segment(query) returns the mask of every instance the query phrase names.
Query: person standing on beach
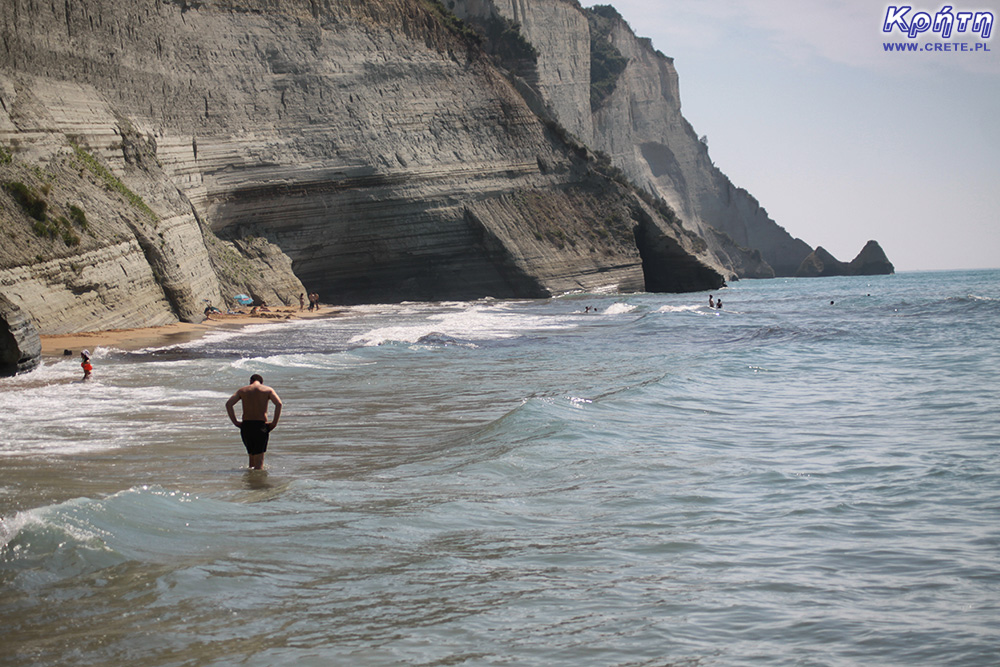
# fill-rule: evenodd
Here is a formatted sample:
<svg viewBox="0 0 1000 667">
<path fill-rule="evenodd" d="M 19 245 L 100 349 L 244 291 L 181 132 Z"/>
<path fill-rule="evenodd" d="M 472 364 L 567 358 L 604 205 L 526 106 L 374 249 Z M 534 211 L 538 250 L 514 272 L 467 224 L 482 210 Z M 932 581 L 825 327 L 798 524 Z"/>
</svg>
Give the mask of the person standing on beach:
<svg viewBox="0 0 1000 667">
<path fill-rule="evenodd" d="M 276 426 L 280 417 L 282 406 L 281 400 L 273 388 L 264 385 L 261 375 L 255 374 L 250 377 L 250 384 L 239 389 L 230 397 L 225 406 L 232 423 L 241 430 L 241 437 L 249 457 L 249 468 L 258 470 L 263 468 L 263 460 L 267 447 L 270 433 Z M 267 412 L 269 401 L 275 405 L 273 420 L 268 423 Z M 242 421 L 236 418 L 234 407 L 237 402 L 242 402 Z"/>
</svg>

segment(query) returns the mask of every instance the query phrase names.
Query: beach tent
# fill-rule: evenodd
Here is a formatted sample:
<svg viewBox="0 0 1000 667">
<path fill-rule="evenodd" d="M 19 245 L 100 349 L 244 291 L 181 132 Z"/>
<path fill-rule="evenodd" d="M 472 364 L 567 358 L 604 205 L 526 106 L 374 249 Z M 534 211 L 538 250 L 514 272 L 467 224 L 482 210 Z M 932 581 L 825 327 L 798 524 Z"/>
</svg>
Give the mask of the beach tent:
<svg viewBox="0 0 1000 667">
<path fill-rule="evenodd" d="M 244 306 L 248 306 L 253 303 L 253 299 L 245 294 L 236 294 L 233 298 L 239 305 Z"/>
</svg>

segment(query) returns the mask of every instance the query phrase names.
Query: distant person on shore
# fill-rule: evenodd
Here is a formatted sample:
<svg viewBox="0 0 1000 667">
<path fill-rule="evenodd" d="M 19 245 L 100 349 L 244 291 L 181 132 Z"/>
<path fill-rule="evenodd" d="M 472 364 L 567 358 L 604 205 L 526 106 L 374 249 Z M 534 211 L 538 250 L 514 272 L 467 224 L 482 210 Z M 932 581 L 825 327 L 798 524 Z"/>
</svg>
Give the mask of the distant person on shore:
<svg viewBox="0 0 1000 667">
<path fill-rule="evenodd" d="M 300 311 L 304 309 L 305 308 L 304 301 L 304 293 L 300 293 L 299 299 L 300 305 Z"/>
<path fill-rule="evenodd" d="M 81 365 L 84 374 L 82 380 L 87 380 L 91 378 L 93 368 L 90 359 L 91 356 L 88 350 L 84 350 L 80 352 L 82 361 Z"/>
<path fill-rule="evenodd" d="M 309 293 L 310 304 L 309 309 L 311 311 L 319 309 L 319 297 L 318 293 Z"/>
<path fill-rule="evenodd" d="M 250 377 L 250 384 L 239 389 L 230 397 L 226 404 L 228 415 L 234 425 L 240 428 L 242 440 L 249 456 L 249 468 L 258 470 L 263 468 L 264 453 L 266 452 L 270 433 L 276 426 L 280 418 L 282 403 L 274 389 L 263 384 L 261 375 L 255 374 Z M 268 422 L 267 416 L 268 402 L 272 402 L 275 406 L 273 420 Z M 242 402 L 242 420 L 237 420 L 234 407 L 237 402 Z"/>
<path fill-rule="evenodd" d="M 709 308 L 714 308 L 715 306 L 713 295 L 710 294 L 709 297 Z"/>
</svg>

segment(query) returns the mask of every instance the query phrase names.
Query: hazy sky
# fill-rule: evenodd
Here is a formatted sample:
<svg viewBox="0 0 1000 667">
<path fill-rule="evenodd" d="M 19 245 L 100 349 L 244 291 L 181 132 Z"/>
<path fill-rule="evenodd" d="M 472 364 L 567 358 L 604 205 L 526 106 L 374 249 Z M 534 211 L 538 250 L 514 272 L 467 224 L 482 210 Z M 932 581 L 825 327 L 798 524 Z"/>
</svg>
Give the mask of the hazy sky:
<svg viewBox="0 0 1000 667">
<path fill-rule="evenodd" d="M 747 189 L 782 227 L 814 247 L 821 245 L 843 261 L 852 260 L 868 239 L 877 239 L 898 271 L 1000 267 L 1000 41 L 997 24 L 987 40 L 969 29 L 945 39 L 930 29 L 915 41 L 897 30 L 887 36 L 882 30 L 889 5 L 861 0 L 610 0 L 640 37 L 651 37 L 654 47 L 673 59 L 679 74 L 682 110 L 698 134 L 707 136 L 711 159 L 738 186 Z M 985 46 L 989 51 L 955 51 L 885 52 L 885 42 L 926 44 Z M 1000 21 L 1000 0 L 951 5 L 952 13 L 989 11 Z M 945 4 L 914 4 L 904 20 L 924 11 L 933 17 Z"/>
</svg>

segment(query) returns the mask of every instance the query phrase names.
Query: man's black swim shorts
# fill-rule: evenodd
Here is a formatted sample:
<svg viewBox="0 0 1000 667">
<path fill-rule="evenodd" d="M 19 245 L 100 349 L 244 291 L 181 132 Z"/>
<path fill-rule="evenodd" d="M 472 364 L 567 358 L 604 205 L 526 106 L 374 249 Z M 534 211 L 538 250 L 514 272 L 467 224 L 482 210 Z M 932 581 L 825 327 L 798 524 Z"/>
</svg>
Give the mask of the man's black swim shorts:
<svg viewBox="0 0 1000 667">
<path fill-rule="evenodd" d="M 251 421 L 243 420 L 241 428 L 241 437 L 244 444 L 249 455 L 256 455 L 266 452 L 269 437 L 270 425 L 263 421 Z"/>
</svg>

